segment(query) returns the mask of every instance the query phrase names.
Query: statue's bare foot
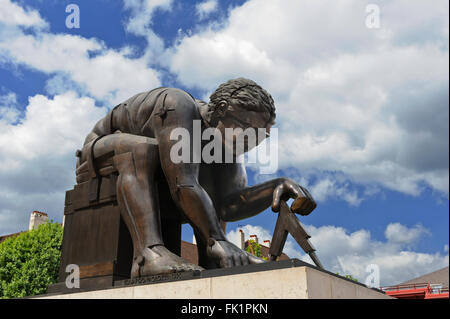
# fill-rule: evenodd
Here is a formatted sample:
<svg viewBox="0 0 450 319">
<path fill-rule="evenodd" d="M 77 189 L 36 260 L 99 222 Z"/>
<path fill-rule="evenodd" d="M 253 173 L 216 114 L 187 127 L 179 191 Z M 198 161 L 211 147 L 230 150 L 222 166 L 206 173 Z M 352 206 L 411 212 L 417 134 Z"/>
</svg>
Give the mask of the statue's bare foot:
<svg viewBox="0 0 450 319">
<path fill-rule="evenodd" d="M 210 259 L 215 261 L 217 265 L 221 268 L 227 268 L 237 266 L 252 264 L 262 263 L 266 262 L 266 261 L 251 254 L 239 248 L 233 244 L 227 241 L 217 240 L 210 238 L 208 243 L 207 254 Z"/>
<path fill-rule="evenodd" d="M 131 273 L 132 278 L 155 275 L 197 270 L 205 270 L 202 267 L 188 262 L 171 252 L 166 247 L 159 245 L 144 249 L 141 256 L 138 257 L 134 260 Z"/>
</svg>

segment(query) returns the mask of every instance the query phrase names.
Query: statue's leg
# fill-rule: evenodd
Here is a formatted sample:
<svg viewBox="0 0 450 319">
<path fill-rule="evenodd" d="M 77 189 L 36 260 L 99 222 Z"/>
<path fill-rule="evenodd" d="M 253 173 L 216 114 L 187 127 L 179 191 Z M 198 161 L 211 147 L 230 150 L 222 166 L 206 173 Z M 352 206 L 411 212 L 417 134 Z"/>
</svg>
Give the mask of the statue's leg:
<svg viewBox="0 0 450 319">
<path fill-rule="evenodd" d="M 155 176 L 156 171 L 159 167 L 158 148 L 154 139 L 121 133 L 106 136 L 102 138 L 95 144 L 93 152 L 96 163 L 101 167 L 105 163 L 112 162 L 107 159 L 113 156 L 113 166 L 119 173 L 117 184 L 117 197 L 122 217 L 129 231 L 133 241 L 134 255 L 131 276 L 133 277 L 199 269 L 199 267 L 188 263 L 165 248 L 162 239 L 160 216 L 158 201 L 158 193 Z"/>
<path fill-rule="evenodd" d="M 218 268 L 217 264 L 215 261 L 208 257 L 207 252 L 207 248 L 206 244 L 198 231 L 193 228 L 195 237 L 196 239 L 198 255 L 198 265 L 206 269 L 213 269 Z M 227 223 L 223 221 L 220 221 L 221 226 L 224 232 L 226 233 L 226 225 Z"/>
</svg>

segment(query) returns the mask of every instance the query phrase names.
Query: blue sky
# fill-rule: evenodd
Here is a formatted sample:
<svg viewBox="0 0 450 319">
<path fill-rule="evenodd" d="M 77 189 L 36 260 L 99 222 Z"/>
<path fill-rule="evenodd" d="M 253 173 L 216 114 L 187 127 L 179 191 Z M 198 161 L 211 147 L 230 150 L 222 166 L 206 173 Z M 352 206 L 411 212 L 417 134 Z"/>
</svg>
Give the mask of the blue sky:
<svg viewBox="0 0 450 319">
<path fill-rule="evenodd" d="M 448 188 L 448 121 L 448 2 L 444 1 L 293 1 L 182 1 L 169 0 L 23 1 L 0 0 L 0 235 L 25 230 L 31 210 L 44 210 L 55 220 L 62 221 L 64 192 L 74 185 L 74 153 L 97 120 L 111 107 L 137 93 L 163 85 L 183 88 L 203 100 L 223 81 L 241 76 L 253 79 L 273 95 L 277 109 L 279 170 L 272 176 L 261 175 L 256 168 L 248 170 L 250 185 L 278 176 L 288 176 L 307 187 L 319 203 L 311 216 L 301 217 L 326 267 L 335 272 L 350 273 L 364 282 L 366 265 L 379 264 L 382 284 L 397 283 L 448 265 L 449 211 Z M 270 240 L 277 216 L 268 210 L 253 218 L 228 225 L 228 238 L 237 243 L 237 228 Z M 67 29 L 65 8 L 72 3 L 80 7 L 80 28 Z M 368 28 L 366 5 L 376 3 L 380 10 L 380 27 Z M 309 260 L 290 238 L 285 250 L 290 256 Z M 188 225 L 183 230 L 183 240 L 192 241 L 192 232 Z"/>
</svg>

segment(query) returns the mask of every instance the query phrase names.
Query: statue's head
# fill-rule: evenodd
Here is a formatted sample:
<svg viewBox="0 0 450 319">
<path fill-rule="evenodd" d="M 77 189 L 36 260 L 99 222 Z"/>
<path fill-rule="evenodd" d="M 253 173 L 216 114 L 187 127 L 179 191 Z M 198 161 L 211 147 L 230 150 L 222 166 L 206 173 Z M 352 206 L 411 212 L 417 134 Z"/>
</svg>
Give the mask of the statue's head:
<svg viewBox="0 0 450 319">
<path fill-rule="evenodd" d="M 236 78 L 228 81 L 220 85 L 210 97 L 209 107 L 210 109 L 210 123 L 214 126 L 221 132 L 224 144 L 233 149 L 233 153 L 236 154 L 236 140 L 239 140 L 239 134 L 233 136 L 233 141 L 225 141 L 226 129 L 230 128 L 237 132 L 241 129 L 243 129 L 244 151 L 247 151 L 257 145 L 266 137 L 270 135 L 270 131 L 275 119 L 275 108 L 273 99 L 269 93 L 256 83 L 251 80 L 243 78 Z M 256 143 L 248 143 L 248 136 L 244 135 L 245 130 L 253 130 L 257 136 Z M 264 134 L 261 134 L 262 130 Z"/>
</svg>

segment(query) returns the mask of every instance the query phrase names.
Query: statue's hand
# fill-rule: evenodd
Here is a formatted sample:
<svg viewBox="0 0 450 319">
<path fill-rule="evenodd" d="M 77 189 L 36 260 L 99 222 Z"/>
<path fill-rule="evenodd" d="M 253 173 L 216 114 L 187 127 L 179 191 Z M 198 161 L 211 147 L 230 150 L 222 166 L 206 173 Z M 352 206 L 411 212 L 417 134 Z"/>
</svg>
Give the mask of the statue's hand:
<svg viewBox="0 0 450 319">
<path fill-rule="evenodd" d="M 273 194 L 272 211 L 278 212 L 280 208 L 280 200 L 287 200 L 293 197 L 294 201 L 291 206 L 291 210 L 295 213 L 299 214 L 304 216 L 310 214 L 317 206 L 315 201 L 308 191 L 303 187 L 299 185 L 293 181 L 289 179 L 282 179 L 282 181 L 275 189 Z"/>
<path fill-rule="evenodd" d="M 265 262 L 264 260 L 242 250 L 230 242 L 221 240 L 217 240 L 210 238 L 208 242 L 207 255 L 211 258 L 222 268 L 227 268 L 235 266 L 245 265 Z"/>
</svg>

